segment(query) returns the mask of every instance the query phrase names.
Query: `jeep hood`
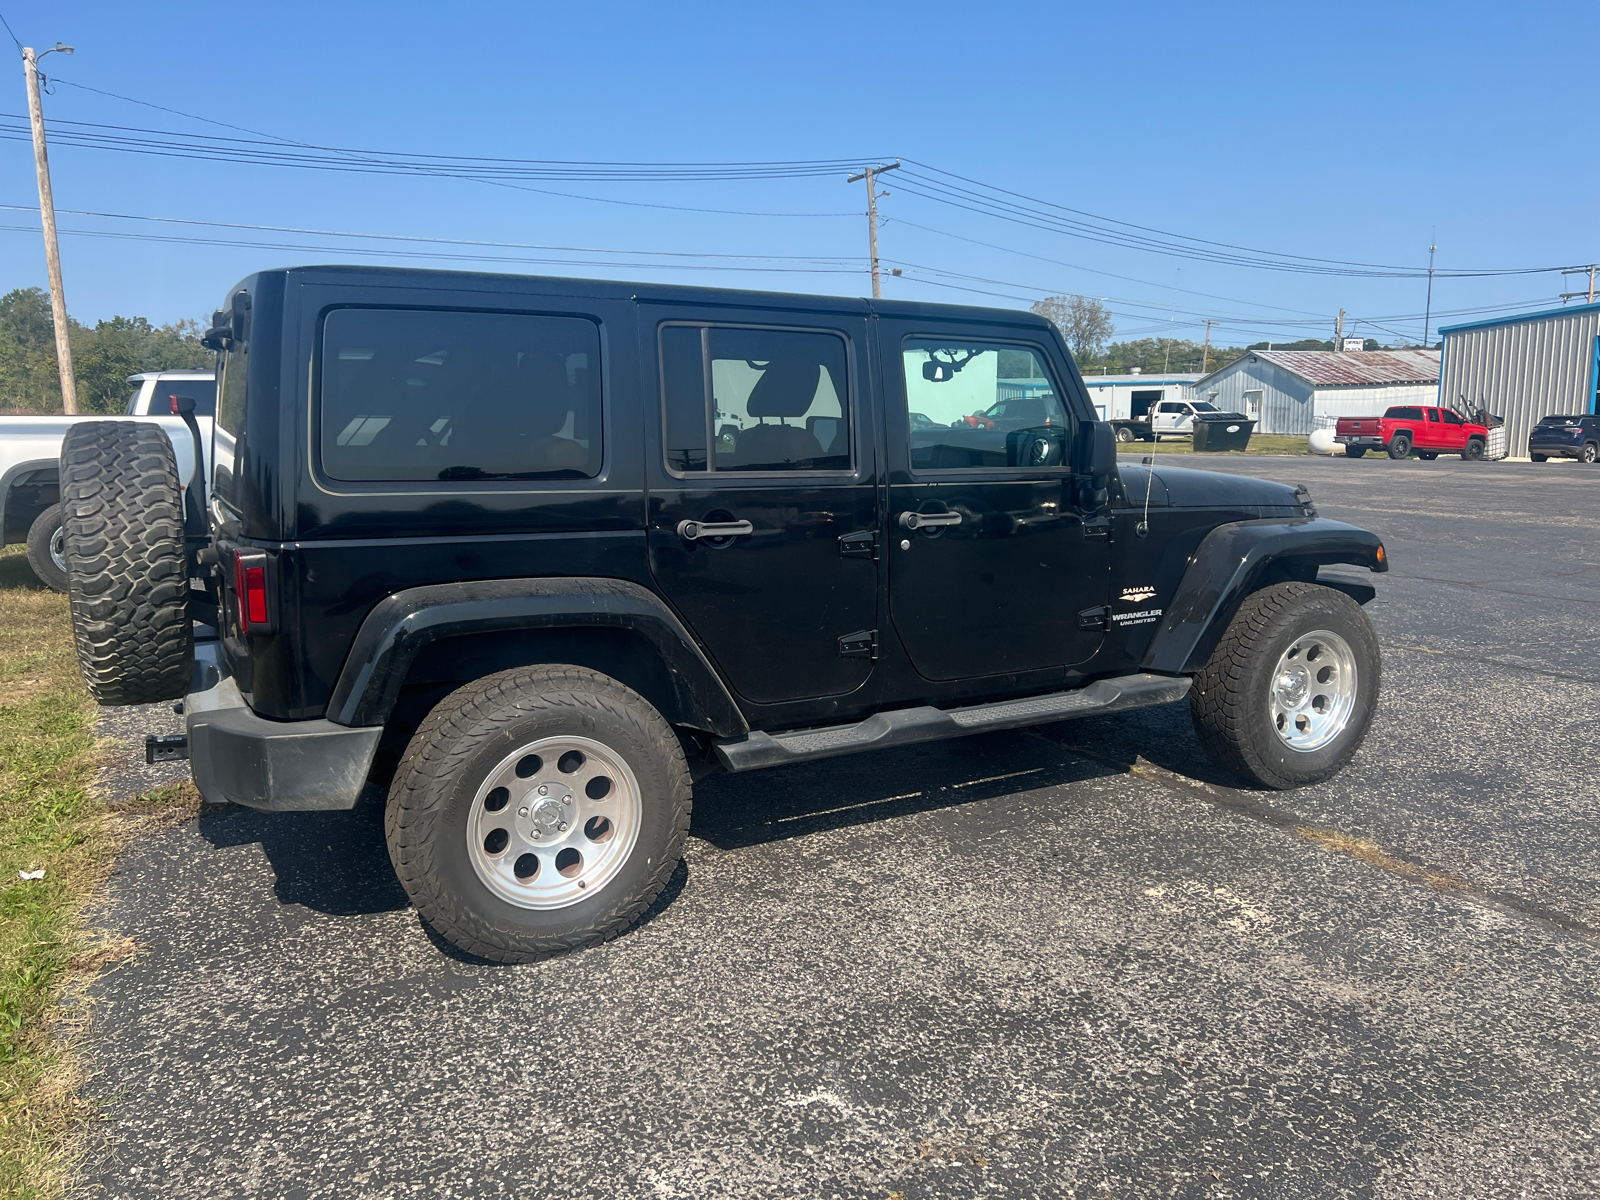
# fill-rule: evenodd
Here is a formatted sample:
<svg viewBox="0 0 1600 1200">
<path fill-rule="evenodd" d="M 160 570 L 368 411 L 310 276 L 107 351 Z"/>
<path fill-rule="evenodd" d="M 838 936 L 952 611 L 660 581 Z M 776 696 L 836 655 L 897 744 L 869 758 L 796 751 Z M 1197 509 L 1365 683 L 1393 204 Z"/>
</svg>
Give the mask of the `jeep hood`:
<svg viewBox="0 0 1600 1200">
<path fill-rule="evenodd" d="M 1300 502 L 1293 487 L 1280 483 L 1251 477 L 1191 468 L 1169 467 L 1158 464 L 1152 468 L 1159 483 L 1152 501 L 1157 499 L 1163 484 L 1167 494 L 1167 504 L 1171 507 L 1266 506 L 1300 508 Z M 1135 489 L 1130 485 L 1128 489 L 1131 494 Z M 1142 479 L 1138 490 L 1142 494 Z"/>
</svg>

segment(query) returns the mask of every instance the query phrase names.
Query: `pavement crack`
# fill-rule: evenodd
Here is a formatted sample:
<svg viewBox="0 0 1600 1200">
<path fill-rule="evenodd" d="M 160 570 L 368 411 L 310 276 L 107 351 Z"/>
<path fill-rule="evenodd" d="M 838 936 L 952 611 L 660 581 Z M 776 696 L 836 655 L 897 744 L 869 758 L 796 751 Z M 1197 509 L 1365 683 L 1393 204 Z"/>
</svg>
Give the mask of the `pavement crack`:
<svg viewBox="0 0 1600 1200">
<path fill-rule="evenodd" d="M 1284 831 L 1331 852 L 1342 853 L 1395 876 L 1426 882 L 1432 887 L 1490 903 L 1595 945 L 1600 945 L 1600 928 L 1513 893 L 1488 887 L 1386 851 L 1372 840 L 1310 825 L 1297 813 L 1266 803 L 1251 793 L 1220 785 L 1209 784 L 1155 765 L 1137 755 L 1132 764 L 1088 748 L 1058 741 L 1031 730 L 1029 735 L 1070 753 L 1077 754 L 1147 780 L 1167 790 L 1201 800 L 1209 804 L 1238 811 L 1256 821 Z"/>
</svg>

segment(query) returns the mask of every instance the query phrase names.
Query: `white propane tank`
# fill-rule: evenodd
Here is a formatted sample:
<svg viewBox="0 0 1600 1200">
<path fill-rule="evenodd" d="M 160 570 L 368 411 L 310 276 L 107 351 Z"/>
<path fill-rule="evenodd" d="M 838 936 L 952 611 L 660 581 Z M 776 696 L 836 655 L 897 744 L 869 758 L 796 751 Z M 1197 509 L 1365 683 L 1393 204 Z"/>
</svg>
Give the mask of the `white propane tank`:
<svg viewBox="0 0 1600 1200">
<path fill-rule="evenodd" d="M 1335 435 L 1333 430 L 1325 428 L 1315 429 L 1309 436 L 1308 445 L 1311 453 L 1319 455 L 1330 456 L 1343 449 L 1335 441 Z"/>
</svg>

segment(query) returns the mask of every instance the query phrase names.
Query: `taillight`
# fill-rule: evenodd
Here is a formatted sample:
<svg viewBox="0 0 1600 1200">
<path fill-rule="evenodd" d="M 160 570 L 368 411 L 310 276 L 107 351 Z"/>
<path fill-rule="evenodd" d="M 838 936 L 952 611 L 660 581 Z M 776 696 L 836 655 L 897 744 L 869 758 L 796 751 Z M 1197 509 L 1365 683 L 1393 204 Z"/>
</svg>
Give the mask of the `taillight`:
<svg viewBox="0 0 1600 1200">
<path fill-rule="evenodd" d="M 234 585 L 241 636 L 251 636 L 269 633 L 275 629 L 272 589 L 272 574 L 270 561 L 265 554 L 242 552 L 235 555 Z"/>
</svg>

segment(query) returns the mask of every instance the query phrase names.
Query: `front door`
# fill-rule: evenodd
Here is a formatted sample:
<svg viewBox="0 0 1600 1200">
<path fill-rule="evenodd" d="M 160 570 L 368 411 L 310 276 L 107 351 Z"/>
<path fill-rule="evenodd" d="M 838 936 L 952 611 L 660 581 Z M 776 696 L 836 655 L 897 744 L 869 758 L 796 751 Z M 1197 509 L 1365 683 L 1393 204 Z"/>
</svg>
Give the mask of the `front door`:
<svg viewBox="0 0 1600 1200">
<path fill-rule="evenodd" d="M 658 585 L 687 621 L 740 697 L 761 705 L 843 695 L 865 684 L 873 668 L 878 586 L 877 503 L 873 445 L 861 415 L 867 393 L 865 319 L 846 315 L 721 311 L 708 320 L 705 310 L 642 306 L 647 356 L 657 362 L 656 424 L 650 438 L 651 486 L 648 527 L 651 569 Z"/>
<path fill-rule="evenodd" d="M 1072 456 L 1078 419 L 1065 398 L 1063 365 L 1037 331 L 885 319 L 880 322 L 890 477 L 887 533 L 892 624 L 916 669 L 926 679 L 946 681 L 1070 666 L 1091 658 L 1103 636 L 1079 617 L 1081 612 L 1106 604 L 1109 590 L 1109 543 L 1101 528 L 1087 526 L 1079 508 Z M 1027 379 L 1050 379 L 1051 391 L 1031 393 L 1031 410 L 1015 419 L 975 420 Z"/>
<path fill-rule="evenodd" d="M 1157 434 L 1178 434 L 1191 432 L 1192 410 L 1185 402 L 1163 402 L 1158 405 L 1154 423 L 1154 428 Z"/>
</svg>

